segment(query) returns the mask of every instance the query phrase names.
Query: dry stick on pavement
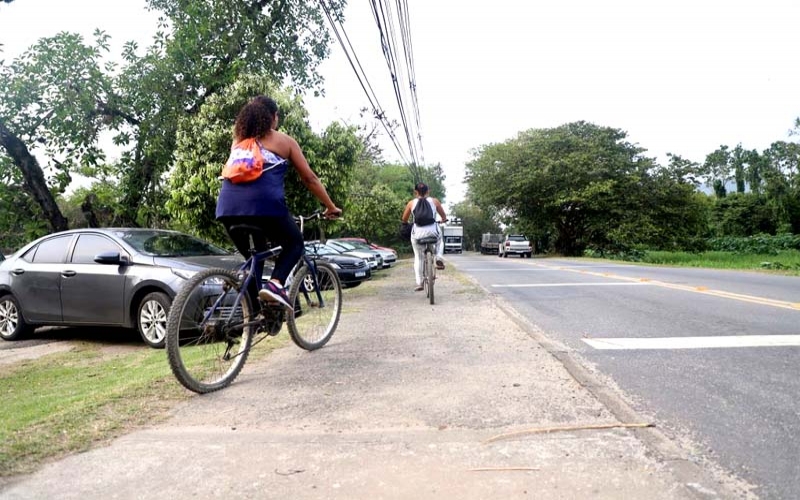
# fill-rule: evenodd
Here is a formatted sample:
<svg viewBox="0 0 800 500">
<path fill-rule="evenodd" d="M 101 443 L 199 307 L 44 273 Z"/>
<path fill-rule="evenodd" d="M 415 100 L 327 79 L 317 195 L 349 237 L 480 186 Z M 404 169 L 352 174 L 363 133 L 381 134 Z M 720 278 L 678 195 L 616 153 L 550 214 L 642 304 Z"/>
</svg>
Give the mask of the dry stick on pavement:
<svg viewBox="0 0 800 500">
<path fill-rule="evenodd" d="M 572 426 L 553 427 L 543 428 L 537 428 L 498 435 L 485 440 L 482 444 L 487 444 L 493 442 L 522 436 L 532 434 L 568 431 L 583 430 L 608 429 L 613 428 L 636 428 L 655 427 L 652 423 L 616 423 L 612 424 L 599 424 Z"/>
<path fill-rule="evenodd" d="M 537 471 L 541 469 L 537 467 L 482 467 L 480 468 L 472 468 L 468 471 L 475 471 L 479 472 L 490 471 Z"/>
</svg>

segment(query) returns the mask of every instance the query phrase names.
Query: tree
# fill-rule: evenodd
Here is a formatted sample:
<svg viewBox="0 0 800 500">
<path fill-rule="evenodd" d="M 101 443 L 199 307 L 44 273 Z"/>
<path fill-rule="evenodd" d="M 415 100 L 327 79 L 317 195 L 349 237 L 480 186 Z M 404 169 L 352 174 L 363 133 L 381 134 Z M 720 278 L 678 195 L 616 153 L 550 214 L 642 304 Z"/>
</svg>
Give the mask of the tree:
<svg viewBox="0 0 800 500">
<path fill-rule="evenodd" d="M 79 35 L 64 33 L 43 39 L 8 65 L 0 61 L 0 147 L 0 172 L 24 190 L 39 207 L 51 230 L 57 231 L 67 229 L 67 221 L 58 207 L 54 197 L 71 182 L 71 174 L 77 167 L 94 165 L 103 158 L 103 154 L 96 144 L 98 133 L 103 125 L 104 115 L 98 108 L 98 102 L 106 99 L 111 90 L 110 84 L 101 67 L 101 55 L 107 51 L 108 36 L 97 30 L 93 47 L 85 45 Z M 44 168 L 40 165 L 37 154 L 48 158 Z"/>
<path fill-rule="evenodd" d="M 166 223 L 164 215 L 166 173 L 172 166 L 179 120 L 196 114 L 206 100 L 243 74 L 266 74 L 280 81 L 288 80 L 299 90 L 320 88 L 322 81 L 316 66 L 327 56 L 330 38 L 318 4 L 295 0 L 268 0 L 188 2 L 181 0 L 149 0 L 149 8 L 163 12 L 155 39 L 142 55 L 134 42 L 125 44 L 122 67 L 101 62 L 108 49 L 108 36 L 98 30 L 93 46 L 86 46 L 79 35 L 66 33 L 42 40 L 10 65 L 0 64 L 0 169 L 16 169 L 20 173 L 13 178 L 37 204 L 52 230 L 66 229 L 67 222 L 54 199 L 70 181 L 75 168 L 91 175 L 106 167 L 96 138 L 103 129 L 115 132 L 114 143 L 124 150 L 115 172 L 120 178 L 120 225 L 158 225 Z M 341 19 L 344 0 L 327 2 L 332 15 Z M 44 166 L 38 164 L 37 156 L 48 158 Z"/>
<path fill-rule="evenodd" d="M 716 230 L 716 236 L 724 236 L 745 237 L 763 233 L 768 234 L 775 234 L 776 230 L 774 211 L 765 203 L 764 197 L 751 193 L 734 193 L 716 201 L 713 208 L 713 219 Z"/>
<path fill-rule="evenodd" d="M 684 206 L 693 207 L 693 185 L 683 179 L 687 171 L 663 173 L 653 160 L 643 155 L 644 150 L 626 141 L 626 132 L 585 122 L 575 122 L 552 129 L 536 129 L 523 132 L 516 137 L 503 143 L 484 146 L 474 151 L 474 158 L 467 166 L 468 194 L 477 205 L 491 213 L 502 214 L 503 222 L 531 235 L 552 235 L 554 250 L 565 255 L 579 255 L 588 247 L 603 251 L 624 251 L 636 245 L 680 245 L 685 238 L 669 234 L 661 227 L 667 220 L 677 225 L 677 230 L 689 235 L 698 234 L 706 220 L 702 217 L 690 217 Z M 687 168 L 692 166 L 682 162 L 681 167 Z"/>
<path fill-rule="evenodd" d="M 368 191 L 364 192 L 357 188 L 351 194 L 348 201 L 343 231 L 345 235 L 352 235 L 365 238 L 370 242 L 380 242 L 384 244 L 393 243 L 398 240 L 396 233 L 401 212 L 406 200 L 400 198 L 384 184 L 376 184 Z"/>
<path fill-rule="evenodd" d="M 120 142 L 129 141 L 134 145 L 121 163 L 124 217 L 129 224 L 148 223 L 154 216 L 147 210 L 159 206 L 164 173 L 172 166 L 179 120 L 198 113 L 206 100 L 245 74 L 267 75 L 276 81 L 290 80 L 298 90 L 320 87 L 322 81 L 316 70 L 319 63 L 327 56 L 330 37 L 318 4 L 301 0 L 251 0 L 238 2 L 188 2 L 181 0 L 149 0 L 150 7 L 165 13 L 153 44 L 142 58 L 137 55 L 135 45 L 129 43 L 124 54 L 127 65 L 118 80 L 123 96 L 118 109 L 132 130 L 119 138 Z M 340 17 L 344 4 L 342 0 L 327 2 L 333 16 Z"/>
<path fill-rule="evenodd" d="M 220 243 L 228 240 L 223 228 L 215 220 L 216 199 L 220 188 L 218 177 L 229 154 L 232 138 L 232 127 L 238 110 L 255 95 L 268 94 L 275 98 L 281 111 L 281 128 L 298 140 L 310 165 L 326 187 L 332 199 L 341 206 L 346 206 L 351 189 L 353 168 L 362 151 L 363 146 L 354 129 L 335 123 L 331 124 L 322 135 L 316 135 L 307 123 L 307 114 L 299 97 L 292 98 L 286 90 L 281 90 L 264 75 L 245 76 L 207 99 L 195 116 L 186 117 L 182 122 L 177 137 L 176 162 L 169 181 L 170 193 L 166 209 L 173 225 Z M 307 214 L 319 207 L 319 203 L 301 183 L 298 177 L 291 168 L 286 176 L 286 195 L 290 210 L 297 214 Z"/>
<path fill-rule="evenodd" d="M 707 156 L 704 165 L 704 170 L 708 180 L 708 185 L 713 188 L 714 192 L 718 198 L 722 198 L 726 196 L 727 192 L 727 185 L 731 178 L 731 154 L 727 145 L 723 145 Z"/>
</svg>

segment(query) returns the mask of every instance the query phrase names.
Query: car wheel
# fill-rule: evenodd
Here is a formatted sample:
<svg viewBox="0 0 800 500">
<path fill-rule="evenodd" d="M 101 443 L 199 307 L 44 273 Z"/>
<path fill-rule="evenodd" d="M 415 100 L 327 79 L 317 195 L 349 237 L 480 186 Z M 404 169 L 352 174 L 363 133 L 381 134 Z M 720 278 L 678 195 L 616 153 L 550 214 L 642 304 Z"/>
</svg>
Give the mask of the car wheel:
<svg viewBox="0 0 800 500">
<path fill-rule="evenodd" d="M 304 287 L 307 292 L 311 292 L 315 291 L 314 277 L 310 274 L 312 273 L 308 273 L 303 277 Z"/>
<path fill-rule="evenodd" d="M 154 348 L 163 348 L 165 344 L 167 318 L 171 302 L 169 298 L 166 294 L 159 292 L 155 292 L 147 294 L 139 305 L 137 317 L 137 328 L 142 338 L 147 345 Z"/>
<path fill-rule="evenodd" d="M 25 322 L 20 309 L 19 304 L 13 295 L 8 294 L 0 298 L 0 338 L 9 341 L 17 340 L 34 329 Z"/>
</svg>

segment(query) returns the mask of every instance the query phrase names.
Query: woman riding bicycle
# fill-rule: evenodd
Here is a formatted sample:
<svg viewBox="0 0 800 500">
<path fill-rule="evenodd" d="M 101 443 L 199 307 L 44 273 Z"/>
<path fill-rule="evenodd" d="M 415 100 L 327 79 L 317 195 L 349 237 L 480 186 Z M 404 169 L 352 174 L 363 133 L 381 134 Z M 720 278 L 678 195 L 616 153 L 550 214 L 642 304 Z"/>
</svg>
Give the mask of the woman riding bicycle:
<svg viewBox="0 0 800 500">
<path fill-rule="evenodd" d="M 270 279 L 258 294 L 260 300 L 278 302 L 290 311 L 295 311 L 284 289 L 284 285 L 293 267 L 303 254 L 304 248 L 303 236 L 289 211 L 286 201 L 284 180 L 288 162 L 295 168 L 304 186 L 327 208 L 323 216 L 336 219 L 343 211 L 334 204 L 320 180 L 310 167 L 300 147 L 294 138 L 277 130 L 279 119 L 277 102 L 268 97 L 259 95 L 246 104 L 239 112 L 235 121 L 233 146 L 246 139 L 256 139 L 264 160 L 263 174 L 251 182 L 234 183 L 225 178 L 217 200 L 216 217 L 224 226 L 236 247 L 246 258 L 249 254 L 250 243 L 245 235 L 231 232 L 231 227 L 240 224 L 255 226 L 262 230 L 265 237 L 253 242 L 256 251 L 267 250 L 267 239 L 274 245 L 280 245 L 282 249 L 276 260 Z M 251 297 L 256 297 L 256 290 L 251 289 Z M 256 271 L 263 272 L 263 262 Z M 255 280 L 250 282 L 255 287 Z"/>
<path fill-rule="evenodd" d="M 433 236 L 437 236 L 436 253 L 436 263 L 437 269 L 444 269 L 443 251 L 444 249 L 442 236 L 437 222 L 422 225 L 418 224 L 416 218 L 411 233 L 411 239 L 414 256 L 414 267 L 416 286 L 414 291 L 423 291 L 422 271 L 425 246 L 417 241 L 423 238 Z M 416 213 L 415 209 L 418 203 L 430 203 L 431 212 L 439 214 L 443 223 L 447 220 L 446 214 L 439 200 L 428 196 L 429 187 L 424 183 L 420 182 L 415 185 L 414 191 L 415 197 L 407 203 L 401 218 L 402 223 L 407 223 L 412 212 Z"/>
</svg>

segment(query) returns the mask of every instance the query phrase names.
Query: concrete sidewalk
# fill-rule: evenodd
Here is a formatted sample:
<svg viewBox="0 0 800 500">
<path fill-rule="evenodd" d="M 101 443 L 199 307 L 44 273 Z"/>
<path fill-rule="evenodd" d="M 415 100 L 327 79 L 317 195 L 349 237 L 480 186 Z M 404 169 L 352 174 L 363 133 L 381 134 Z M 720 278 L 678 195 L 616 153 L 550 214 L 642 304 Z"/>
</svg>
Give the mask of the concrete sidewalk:
<svg viewBox="0 0 800 500">
<path fill-rule="evenodd" d="M 633 412 L 562 347 L 554 345 L 502 303 L 449 265 L 436 284 L 437 305 L 429 306 L 422 292 L 414 292 L 410 262 L 406 260 L 356 289 L 346 290 L 342 321 L 327 347 L 309 354 L 290 344 L 258 362 L 249 362 L 232 386 L 215 394 L 194 397 L 174 410 L 168 422 L 126 435 L 105 446 L 52 463 L 33 474 L 12 479 L 0 489 L 1 499 L 124 499 L 157 498 L 393 499 L 576 498 L 627 499 L 740 498 L 747 495 L 746 486 L 708 466 L 699 466 L 685 450 L 659 434 L 658 428 L 593 428 L 608 424 L 651 422 Z M 567 426 L 581 429 L 532 434 L 527 431 Z"/>
</svg>

